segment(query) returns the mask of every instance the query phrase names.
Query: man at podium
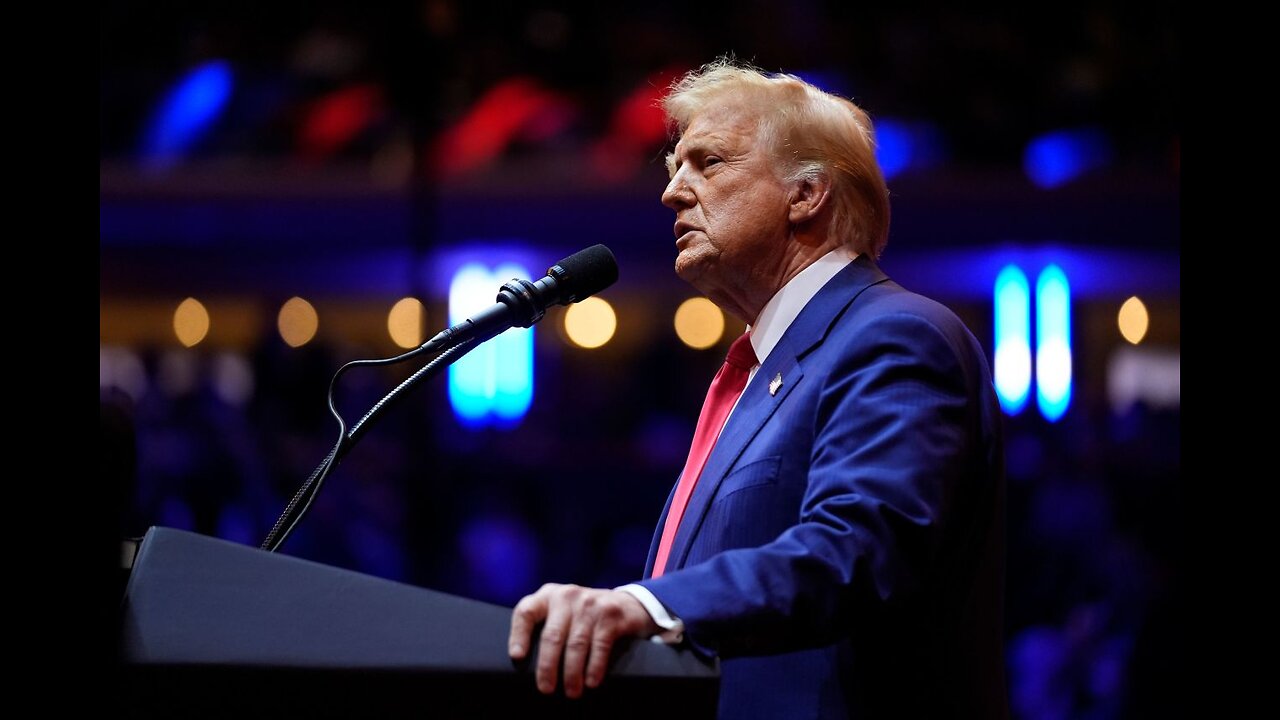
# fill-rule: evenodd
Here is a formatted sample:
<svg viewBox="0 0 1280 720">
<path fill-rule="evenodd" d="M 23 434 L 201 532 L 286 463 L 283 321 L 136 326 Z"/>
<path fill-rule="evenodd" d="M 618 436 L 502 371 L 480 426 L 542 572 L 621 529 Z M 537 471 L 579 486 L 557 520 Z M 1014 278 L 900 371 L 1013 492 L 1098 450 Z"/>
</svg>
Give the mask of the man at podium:
<svg viewBox="0 0 1280 720">
<path fill-rule="evenodd" d="M 679 132 L 661 202 L 675 212 L 676 274 L 748 325 L 709 387 L 686 462 L 657 524 L 643 579 L 614 590 L 548 584 L 519 602 L 512 617 L 508 654 L 519 660 L 530 655 L 532 632 L 542 624 L 536 667 L 538 689 L 577 697 L 604 681 L 610 652 L 619 638 L 638 637 L 686 645 L 721 662 L 720 718 L 1008 717 L 1002 655 L 1004 479 L 999 407 L 982 347 L 950 309 L 896 285 L 875 264 L 889 237 L 889 195 L 875 156 L 872 122 L 861 108 L 790 75 L 772 75 L 728 61 L 716 61 L 678 80 L 664 99 L 664 110 Z"/>
</svg>

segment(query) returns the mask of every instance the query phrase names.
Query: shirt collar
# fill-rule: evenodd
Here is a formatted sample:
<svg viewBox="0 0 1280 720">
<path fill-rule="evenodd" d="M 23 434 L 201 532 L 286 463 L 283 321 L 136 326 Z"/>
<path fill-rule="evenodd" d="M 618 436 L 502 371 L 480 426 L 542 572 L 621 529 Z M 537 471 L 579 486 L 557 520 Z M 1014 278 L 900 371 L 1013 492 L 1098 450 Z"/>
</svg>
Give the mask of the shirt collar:
<svg viewBox="0 0 1280 720">
<path fill-rule="evenodd" d="M 802 309 L 826 283 L 857 257 L 858 253 L 844 245 L 832 250 L 802 270 L 790 280 L 770 299 L 761 312 L 755 325 L 748 327 L 751 337 L 751 343 L 759 362 L 763 364 Z"/>
</svg>

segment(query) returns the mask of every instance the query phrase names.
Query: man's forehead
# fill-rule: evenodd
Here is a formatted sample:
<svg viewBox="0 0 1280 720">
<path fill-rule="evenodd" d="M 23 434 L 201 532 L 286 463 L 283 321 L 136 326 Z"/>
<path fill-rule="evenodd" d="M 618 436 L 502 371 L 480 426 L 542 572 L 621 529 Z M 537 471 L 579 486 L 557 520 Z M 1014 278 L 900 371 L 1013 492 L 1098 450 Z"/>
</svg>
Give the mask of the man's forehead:
<svg viewBox="0 0 1280 720">
<path fill-rule="evenodd" d="M 677 153 L 688 147 L 727 142 L 753 136 L 756 124 L 745 109 L 735 104 L 724 104 L 712 106 L 695 114 L 682 134 L 675 148 Z"/>
<path fill-rule="evenodd" d="M 722 143 L 730 139 L 733 134 L 725 132 L 722 130 L 709 130 L 693 132 L 686 131 L 681 137 L 675 148 L 677 153 L 684 149 L 688 149 L 702 147 Z"/>
</svg>

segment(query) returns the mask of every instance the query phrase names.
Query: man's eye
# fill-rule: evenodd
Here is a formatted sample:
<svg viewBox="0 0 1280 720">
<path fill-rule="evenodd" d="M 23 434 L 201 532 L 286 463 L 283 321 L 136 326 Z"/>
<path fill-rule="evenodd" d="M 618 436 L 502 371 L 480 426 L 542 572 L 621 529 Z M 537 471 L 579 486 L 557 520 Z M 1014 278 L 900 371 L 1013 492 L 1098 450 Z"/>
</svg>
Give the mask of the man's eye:
<svg viewBox="0 0 1280 720">
<path fill-rule="evenodd" d="M 718 164 L 722 162 L 721 158 L 714 156 L 708 156 L 704 161 L 704 165 L 708 167 Z"/>
</svg>

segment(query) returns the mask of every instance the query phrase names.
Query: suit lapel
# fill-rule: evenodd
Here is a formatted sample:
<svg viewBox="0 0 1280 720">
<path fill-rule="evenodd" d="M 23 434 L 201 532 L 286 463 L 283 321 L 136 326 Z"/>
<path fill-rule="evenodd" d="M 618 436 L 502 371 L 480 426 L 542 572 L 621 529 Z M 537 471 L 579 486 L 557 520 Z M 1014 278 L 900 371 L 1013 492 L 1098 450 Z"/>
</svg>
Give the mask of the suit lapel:
<svg viewBox="0 0 1280 720">
<path fill-rule="evenodd" d="M 826 284 L 810 301 L 787 330 L 746 389 L 732 413 L 713 449 L 691 496 L 673 544 L 668 563 L 670 570 L 682 567 L 720 485 L 750 442 L 803 378 L 802 359 L 824 340 L 834 322 L 866 287 L 888 279 L 866 255 L 860 255 Z M 781 375 L 782 383 L 775 394 L 770 394 L 770 382 L 776 375 Z"/>
<path fill-rule="evenodd" d="M 673 545 L 667 567 L 672 569 L 683 566 L 692 538 L 696 536 L 720 484 L 750 441 L 801 380 L 802 375 L 792 354 L 775 352 L 771 354 L 743 394 L 718 439 L 691 495 Z M 769 379 L 780 373 L 785 381 L 775 396 L 768 393 Z"/>
<path fill-rule="evenodd" d="M 642 577 L 646 579 L 651 578 L 656 558 L 656 554 L 658 549 L 665 524 L 679 481 L 679 477 L 677 477 L 677 481 L 672 487 L 654 530 Z"/>
</svg>

